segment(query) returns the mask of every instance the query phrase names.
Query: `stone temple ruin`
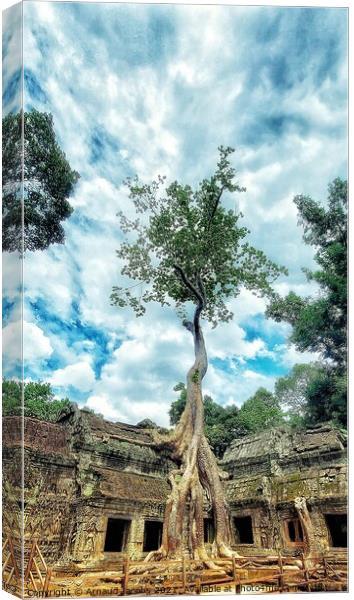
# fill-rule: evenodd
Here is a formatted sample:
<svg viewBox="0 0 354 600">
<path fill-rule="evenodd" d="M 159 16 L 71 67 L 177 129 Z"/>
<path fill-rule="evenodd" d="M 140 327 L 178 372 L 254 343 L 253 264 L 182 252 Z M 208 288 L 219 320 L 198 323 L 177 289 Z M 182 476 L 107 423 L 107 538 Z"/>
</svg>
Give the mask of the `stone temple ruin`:
<svg viewBox="0 0 354 600">
<path fill-rule="evenodd" d="M 124 554 L 137 561 L 160 545 L 165 504 L 169 491 L 167 476 L 173 465 L 167 451 L 155 451 L 149 430 L 137 426 L 109 422 L 94 413 L 74 408 L 58 422 L 50 423 L 31 418 L 24 419 L 24 439 L 25 489 L 24 502 L 25 524 L 25 556 L 31 540 L 36 539 L 47 565 L 83 565 L 88 568 L 99 565 L 105 570 Z M 343 554 L 347 545 L 347 498 L 346 437 L 342 431 L 325 425 L 297 433 L 283 427 L 233 441 L 219 466 L 229 474 L 224 483 L 231 514 L 234 539 L 232 547 L 244 556 L 268 554 L 275 551 L 294 556 L 307 549 L 299 505 L 305 506 L 312 525 L 311 550 L 320 553 L 329 552 Z M 21 449 L 21 419 L 12 415 L 3 419 L 5 496 L 4 501 L 4 533 L 9 532 L 16 538 L 21 479 L 19 469 Z M 213 519 L 205 498 L 204 533 L 209 549 L 213 541 Z"/>
<path fill-rule="evenodd" d="M 50 563 L 62 560 L 80 562 L 102 562 L 123 551 L 136 560 L 160 545 L 165 502 L 170 489 L 166 476 L 173 466 L 167 452 L 156 451 L 148 430 L 126 424 L 109 422 L 85 410 L 74 410 L 57 423 L 50 423 L 30 418 L 25 418 L 25 512 L 27 516 L 26 536 L 36 536 L 40 541 L 43 554 Z M 327 425 L 297 433 L 285 428 L 279 428 L 233 441 L 219 466 L 230 475 L 224 483 L 231 511 L 235 549 L 243 554 L 266 553 L 270 548 L 293 554 L 304 548 L 305 541 L 295 499 L 305 498 L 314 528 L 314 543 L 318 551 L 346 548 L 347 491 L 346 438 L 342 432 Z M 8 484 L 16 488 L 16 473 L 13 469 L 13 459 L 20 446 L 21 423 L 19 417 L 5 417 L 4 422 L 4 471 Z M 205 502 L 205 541 L 211 544 L 213 540 L 213 522 Z"/>
</svg>

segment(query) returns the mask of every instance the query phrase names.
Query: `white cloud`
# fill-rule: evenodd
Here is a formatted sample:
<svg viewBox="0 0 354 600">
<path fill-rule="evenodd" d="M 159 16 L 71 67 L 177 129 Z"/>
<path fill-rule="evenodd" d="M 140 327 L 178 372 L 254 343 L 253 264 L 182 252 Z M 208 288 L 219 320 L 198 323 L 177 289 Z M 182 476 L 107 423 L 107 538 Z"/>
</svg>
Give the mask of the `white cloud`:
<svg viewBox="0 0 354 600">
<path fill-rule="evenodd" d="M 122 421 L 126 420 L 124 413 L 120 412 L 117 408 L 112 407 L 112 402 L 108 396 L 104 394 L 99 395 L 91 395 L 85 403 L 85 407 L 89 408 L 93 410 L 97 413 L 103 415 L 106 419 L 114 421 Z"/>
<path fill-rule="evenodd" d="M 102 370 L 100 380 L 96 381 L 91 394 L 87 401 L 88 407 L 93 407 L 92 403 L 96 403 L 97 398 L 107 398 L 100 411 L 107 416 L 115 411 L 121 420 L 125 418 L 129 422 L 135 422 L 145 417 L 155 419 L 164 426 L 168 424 L 168 408 L 175 395 L 173 388 L 177 382 L 185 380 L 187 371 L 193 362 L 193 345 L 191 335 L 177 324 L 170 324 L 167 330 L 163 322 L 153 322 L 147 323 L 140 319 L 131 322 L 128 326 L 127 335 L 134 335 L 134 339 L 126 339 L 113 353 L 111 359 L 107 361 Z"/>
<path fill-rule="evenodd" d="M 314 362 L 321 359 L 318 353 L 306 351 L 302 352 L 298 351 L 293 344 L 285 344 L 283 345 L 278 345 L 274 350 L 278 355 L 278 359 L 281 363 L 287 367 L 292 368 L 295 364 L 300 363 L 305 363 Z"/>
<path fill-rule="evenodd" d="M 243 372 L 243 376 L 247 379 L 255 379 L 260 381 L 263 380 L 267 380 L 267 377 L 264 375 L 260 373 L 253 371 L 249 369 L 247 369 Z"/>
<path fill-rule="evenodd" d="M 24 267 L 24 281 L 25 297 L 26 303 L 41 300 L 46 300 L 53 312 L 58 316 L 65 319 L 70 317 L 70 312 L 71 304 L 74 298 L 74 293 L 75 285 L 74 281 L 76 270 L 71 256 L 68 256 L 67 250 L 63 245 L 55 244 L 45 252 L 33 252 L 26 255 Z"/>
<path fill-rule="evenodd" d="M 215 330 L 208 326 L 207 333 L 209 352 L 210 356 L 222 359 L 232 356 L 243 359 L 248 358 L 254 358 L 255 356 L 263 354 L 267 352 L 266 343 L 260 337 L 251 341 L 246 341 L 246 332 L 238 325 L 236 321 L 219 325 Z"/>
<path fill-rule="evenodd" d="M 16 321 L 8 324 L 3 330 L 3 339 L 4 361 L 20 361 L 22 352 L 22 335 L 23 337 L 23 351 L 24 359 L 26 364 L 42 360 L 49 357 L 53 351 L 49 338 L 44 334 L 43 330 L 33 323 L 23 321 L 23 330 L 21 326 L 21 321 Z"/>
<path fill-rule="evenodd" d="M 313 248 L 304 245 L 292 198 L 299 192 L 324 200 L 328 181 L 345 172 L 346 140 L 346 105 L 341 99 L 346 87 L 345 58 L 336 69 L 336 77 L 315 78 L 320 49 L 306 61 L 289 47 L 289 39 L 296 41 L 297 18 L 290 19 L 285 9 L 279 10 L 279 29 L 271 44 L 262 47 L 261 33 L 272 29 L 276 11 L 261 8 L 209 6 L 167 7 L 104 5 L 80 5 L 80 17 L 66 4 L 26 3 L 25 47 L 26 66 L 36 76 L 48 100 L 44 103 L 26 93 L 26 99 L 39 109 L 52 112 L 59 141 L 73 167 L 82 175 L 71 202 L 75 209 L 74 216 L 65 222 L 66 245 L 55 245 L 45 252 L 28 254 L 25 262 L 26 320 L 35 321 L 30 302 L 42 301 L 55 319 L 62 318 L 74 334 L 80 320 L 80 339 L 73 343 L 44 325 L 31 361 L 38 359 L 37 374 L 43 373 L 41 360 L 54 352 L 64 366 L 51 374 L 57 386 L 71 384 L 90 393 L 87 404 L 113 419 L 136 421 L 147 416 L 167 425 L 167 411 L 174 394 L 171 387 L 183 379 L 193 359 L 192 340 L 177 321 L 172 309 L 153 306 L 140 321 L 128 310 L 110 306 L 111 287 L 120 283 L 120 263 L 114 254 L 120 239 L 117 209 L 132 210 L 122 180 L 136 171 L 143 180 L 150 181 L 159 173 L 193 185 L 212 172 L 220 143 L 237 147 L 234 160 L 240 183 L 248 188 L 246 193 L 224 199 L 229 208 L 239 207 L 245 214 L 244 222 L 251 230 L 250 242 L 289 269 L 289 278 L 281 278 L 274 287 L 282 296 L 292 289 L 303 296 L 315 293 L 317 288 L 305 279 L 301 266 L 313 267 Z M 266 355 L 289 369 L 295 363 L 313 359 L 283 344 L 270 353 L 265 336 L 276 334 L 285 341 L 290 326 L 259 318 L 264 312 L 267 302 L 244 290 L 230 304 L 235 320 L 214 330 L 205 328 L 209 358 L 225 361 L 228 371 L 210 365 L 204 387 L 218 402 L 240 404 L 262 384 L 271 390 L 275 377 L 259 374 L 249 361 Z M 109 341 L 109 355 L 99 378 L 95 381 L 92 367 L 98 346 L 90 339 L 91 327 L 99 328 Z M 153 53 L 157 39 L 148 47 L 153 15 L 159 14 L 171 27 L 172 37 L 159 45 L 157 58 Z M 308 42 L 322 31 L 322 20 L 326 25 L 325 43 L 329 34 L 340 33 L 339 19 L 331 21 L 328 12 L 319 14 L 308 37 Z M 284 88 L 276 84 L 275 67 L 282 58 L 290 61 L 284 77 L 298 77 L 297 83 Z M 95 130 L 102 145 L 102 160 L 92 160 L 92 135 Z M 257 318 L 258 336 L 247 340 L 247 328 Z M 14 277 L 5 295 L 15 298 L 19 281 Z M 278 119 L 280 131 L 272 132 L 269 118 Z M 46 42 L 45 61 L 41 53 L 41 34 Z M 17 265 L 11 256 L 7 272 Z M 81 338 L 86 326 L 89 330 L 87 341 Z M 118 24 L 123 22 L 125 30 L 117 35 Z M 144 43 L 148 52 L 138 54 Z M 78 305 L 72 314 L 72 302 Z"/>
<path fill-rule="evenodd" d="M 23 285 L 22 278 L 22 262 L 18 252 L 2 252 L 2 265 L 3 297 L 12 302 L 17 301 L 20 303 Z"/>
<path fill-rule="evenodd" d="M 50 380 L 50 382 L 53 386 L 64 387 L 72 386 L 83 392 L 89 392 L 93 387 L 95 380 L 95 375 L 93 370 L 89 363 L 85 361 L 82 361 L 77 363 L 69 365 L 64 368 L 55 370 Z"/>
<path fill-rule="evenodd" d="M 21 360 L 22 352 L 22 346 L 21 342 L 22 336 L 22 332 L 21 321 L 15 321 L 10 323 L 5 327 L 3 328 L 2 335 L 2 342 L 3 364 L 4 367 L 14 362 L 18 362 Z"/>
<path fill-rule="evenodd" d="M 209 395 L 217 402 L 224 406 L 235 405 L 240 406 L 250 397 L 255 393 L 260 386 L 264 387 L 270 391 L 273 391 L 276 378 L 270 375 L 263 375 L 253 372 L 249 369 L 244 370 L 240 369 L 236 369 L 231 373 L 224 372 L 219 369 L 216 369 L 213 365 L 209 365 L 208 371 L 203 385 L 204 393 Z"/>
</svg>

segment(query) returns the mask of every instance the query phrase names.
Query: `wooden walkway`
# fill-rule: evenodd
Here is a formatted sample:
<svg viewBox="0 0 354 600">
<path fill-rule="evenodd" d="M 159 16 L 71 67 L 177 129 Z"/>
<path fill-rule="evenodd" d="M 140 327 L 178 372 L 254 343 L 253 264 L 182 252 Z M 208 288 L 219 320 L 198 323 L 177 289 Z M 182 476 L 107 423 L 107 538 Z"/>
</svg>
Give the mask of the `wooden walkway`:
<svg viewBox="0 0 354 600">
<path fill-rule="evenodd" d="M 185 559 L 181 562 L 167 561 L 151 564 L 151 568 L 148 572 L 139 574 L 139 566 L 146 567 L 146 563 L 130 563 L 127 558 L 124 564 L 121 585 L 122 596 L 137 593 L 153 594 L 160 593 L 197 594 L 221 592 L 245 593 L 254 590 L 258 587 L 258 591 L 269 592 L 310 591 L 345 590 L 347 585 L 347 577 L 346 560 L 343 565 L 333 564 L 333 558 L 328 556 L 321 556 L 307 560 L 303 554 L 300 558 L 286 557 L 279 554 L 268 561 L 264 556 L 238 557 L 232 559 L 214 560 L 215 565 L 223 569 L 224 573 L 209 569 L 204 569 L 202 565 L 196 561 Z"/>
<path fill-rule="evenodd" d="M 82 589 L 100 590 L 102 595 L 138 596 L 182 594 L 214 594 L 223 593 L 238 594 L 255 592 L 266 593 L 329 591 L 343 591 L 347 589 L 347 560 L 346 553 L 331 554 L 308 558 L 304 556 L 292 557 L 282 555 L 235 557 L 231 559 L 216 559 L 212 561 L 218 568 L 207 568 L 199 561 L 186 558 L 182 560 L 169 560 L 147 563 L 143 561 L 132 561 L 126 557 L 118 563 L 99 565 L 95 567 L 78 569 L 58 567 L 51 569 L 47 566 L 36 540 L 33 540 L 26 559 L 27 564 L 24 575 L 24 586 L 28 596 L 33 596 L 33 592 L 40 593 L 41 597 L 50 596 L 51 591 L 61 590 L 67 596 L 76 596 L 72 591 L 72 584 L 82 579 Z M 12 537 L 6 537 L 3 547 L 3 581 L 8 584 L 20 581 L 20 574 L 15 555 Z"/>
<path fill-rule="evenodd" d="M 181 561 L 167 560 L 158 562 L 130 561 L 128 557 L 114 570 L 114 565 L 80 570 L 75 577 L 84 578 L 91 589 L 114 589 L 114 593 L 105 595 L 137 596 L 183 594 L 212 594 L 223 593 L 238 594 L 254 592 L 267 593 L 327 591 L 344 591 L 347 587 L 347 565 L 346 558 L 332 555 L 324 555 L 308 559 L 303 555 L 296 558 L 278 554 L 271 557 L 259 556 L 238 557 L 212 561 L 223 570 L 205 569 L 200 561 L 185 558 Z M 52 582 L 54 590 L 57 576 L 54 568 Z M 66 582 L 76 575 L 67 573 Z"/>
</svg>

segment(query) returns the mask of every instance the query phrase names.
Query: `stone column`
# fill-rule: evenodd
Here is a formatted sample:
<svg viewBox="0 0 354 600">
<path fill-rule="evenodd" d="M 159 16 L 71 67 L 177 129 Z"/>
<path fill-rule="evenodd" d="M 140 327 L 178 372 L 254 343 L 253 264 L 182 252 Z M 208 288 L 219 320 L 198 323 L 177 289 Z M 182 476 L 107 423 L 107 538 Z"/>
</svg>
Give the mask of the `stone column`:
<svg viewBox="0 0 354 600">
<path fill-rule="evenodd" d="M 129 537 L 127 547 L 127 552 L 129 556 L 132 560 L 140 560 L 143 550 L 144 528 L 144 520 L 143 516 L 138 518 L 132 519 L 130 527 Z"/>
</svg>

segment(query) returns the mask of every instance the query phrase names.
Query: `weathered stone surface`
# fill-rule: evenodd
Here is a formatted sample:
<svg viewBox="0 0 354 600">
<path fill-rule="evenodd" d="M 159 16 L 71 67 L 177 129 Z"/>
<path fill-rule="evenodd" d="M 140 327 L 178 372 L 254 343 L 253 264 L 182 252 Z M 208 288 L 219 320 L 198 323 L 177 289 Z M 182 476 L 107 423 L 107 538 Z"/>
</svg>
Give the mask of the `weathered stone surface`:
<svg viewBox="0 0 354 600">
<path fill-rule="evenodd" d="M 83 411 L 73 406 L 56 424 L 25 418 L 25 539 L 30 540 L 35 535 L 49 564 L 77 562 L 87 565 L 117 561 L 121 553 L 105 552 L 105 543 L 108 519 L 117 519 L 124 522 L 125 532 L 121 550 L 136 559 L 143 556 L 146 520 L 162 522 L 169 489 L 167 474 L 175 467 L 166 450 L 160 451 L 155 448 L 149 429 L 125 424 L 108 422 L 88 411 Z M 318 550 L 327 550 L 333 545 L 325 515 L 343 515 L 346 511 L 347 476 L 346 469 L 346 437 L 342 432 L 326 425 L 298 434 L 284 427 L 233 441 L 219 466 L 230 475 L 223 483 L 230 508 L 236 549 L 243 554 L 266 554 L 271 548 L 295 555 L 304 549 L 303 541 L 290 539 L 289 521 L 297 531 L 295 498 L 305 497 L 313 528 L 313 542 Z M 13 460 L 21 450 L 21 423 L 19 417 L 5 417 L 3 421 L 4 443 L 5 505 L 12 515 L 20 516 L 17 500 L 20 496 L 19 478 L 10 470 Z M 205 498 L 205 517 L 211 517 L 208 502 Z M 239 533 L 240 524 L 252 531 Z M 5 527 L 15 527 L 12 522 Z"/>
</svg>

